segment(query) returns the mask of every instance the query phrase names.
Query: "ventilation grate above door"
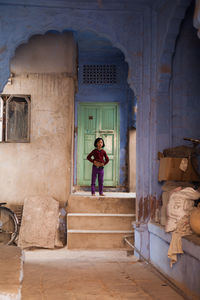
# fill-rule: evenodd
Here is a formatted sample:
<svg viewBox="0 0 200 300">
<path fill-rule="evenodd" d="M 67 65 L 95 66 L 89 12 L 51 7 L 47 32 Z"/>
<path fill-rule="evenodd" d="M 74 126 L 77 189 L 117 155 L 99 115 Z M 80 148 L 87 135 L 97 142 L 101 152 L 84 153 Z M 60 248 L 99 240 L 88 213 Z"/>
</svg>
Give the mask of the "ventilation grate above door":
<svg viewBox="0 0 200 300">
<path fill-rule="evenodd" d="M 83 84 L 116 84 L 117 82 L 116 69 L 116 65 L 83 65 Z"/>
</svg>

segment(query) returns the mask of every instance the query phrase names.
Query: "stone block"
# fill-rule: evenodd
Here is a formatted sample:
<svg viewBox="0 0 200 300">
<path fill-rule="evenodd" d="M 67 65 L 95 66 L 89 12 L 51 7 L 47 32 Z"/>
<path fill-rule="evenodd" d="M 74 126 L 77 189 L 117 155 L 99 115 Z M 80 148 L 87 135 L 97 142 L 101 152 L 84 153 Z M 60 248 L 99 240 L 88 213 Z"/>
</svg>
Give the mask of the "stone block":
<svg viewBox="0 0 200 300">
<path fill-rule="evenodd" d="M 130 231 L 133 229 L 132 224 L 132 222 L 135 222 L 135 215 L 133 214 L 106 214 L 76 213 L 72 213 L 67 215 L 67 227 L 68 229 L 97 230 L 119 230 Z"/>
<path fill-rule="evenodd" d="M 130 235 L 130 232 L 110 231 L 92 231 L 86 230 L 80 231 L 70 230 L 68 231 L 67 248 L 70 249 L 99 249 L 103 250 L 114 249 L 129 249 L 128 245 L 124 243 L 124 236 L 129 235 Z M 129 240 L 132 244 L 133 242 L 134 235 L 132 231 L 133 238 Z"/>
<path fill-rule="evenodd" d="M 58 226 L 59 212 L 59 202 L 49 196 L 36 196 L 34 197 L 26 198 L 24 202 L 24 206 L 21 226 L 19 236 L 18 246 L 22 248 L 35 247 L 50 248 L 54 248 L 55 244 L 56 232 Z"/>
<path fill-rule="evenodd" d="M 4 245 L 0 246 L 0 299 L 3 300 L 20 300 L 21 298 L 21 287 L 23 276 L 23 266 L 24 256 L 22 251 L 20 248 L 13 246 L 9 246 Z"/>
<path fill-rule="evenodd" d="M 75 194 L 71 194 L 68 201 L 67 212 L 70 213 L 105 213 L 126 214 L 135 213 L 135 197 L 129 197 L 125 198 L 125 197 L 108 196 L 104 197 L 98 197 L 77 195 Z"/>
</svg>

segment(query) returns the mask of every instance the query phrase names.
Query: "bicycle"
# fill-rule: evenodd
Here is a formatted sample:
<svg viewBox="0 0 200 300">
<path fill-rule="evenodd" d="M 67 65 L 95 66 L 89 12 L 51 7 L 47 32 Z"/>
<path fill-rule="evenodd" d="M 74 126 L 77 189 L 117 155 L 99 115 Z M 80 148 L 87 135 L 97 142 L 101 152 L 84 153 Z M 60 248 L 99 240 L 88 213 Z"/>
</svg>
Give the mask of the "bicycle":
<svg viewBox="0 0 200 300">
<path fill-rule="evenodd" d="M 18 234 L 19 224 L 19 223 L 18 219 L 16 215 L 12 210 L 5 206 L 8 203 L 2 202 L 4 203 L 0 203 L 0 245 L 11 245 L 15 240 Z"/>
</svg>

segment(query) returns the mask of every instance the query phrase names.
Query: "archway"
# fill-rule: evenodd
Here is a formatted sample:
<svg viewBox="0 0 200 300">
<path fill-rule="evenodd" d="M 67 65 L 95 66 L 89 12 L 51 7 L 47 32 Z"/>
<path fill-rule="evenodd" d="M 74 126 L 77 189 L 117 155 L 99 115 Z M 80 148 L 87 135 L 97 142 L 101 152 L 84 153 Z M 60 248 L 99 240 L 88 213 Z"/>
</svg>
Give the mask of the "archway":
<svg viewBox="0 0 200 300">
<path fill-rule="evenodd" d="M 118 158 L 114 155 L 113 164 L 119 158 L 120 164 L 118 171 L 119 179 L 124 192 L 128 190 L 128 155 L 135 156 L 135 152 L 129 148 L 129 142 L 133 144 L 131 130 L 135 132 L 135 115 L 134 115 L 136 100 L 127 83 L 128 66 L 121 51 L 112 47 L 109 41 L 95 37 L 95 44 L 93 33 L 84 33 L 87 37 L 81 44 L 80 37 L 75 40 L 72 32 L 66 31 L 61 34 L 50 31 L 44 35 L 35 35 L 25 44 L 18 47 L 16 53 L 11 62 L 11 72 L 12 76 L 3 91 L 4 99 L 10 94 L 24 95 L 31 99 L 31 120 L 30 145 L 26 148 L 22 142 L 19 146 L 11 143 L 5 145 L 5 152 L 1 158 L 10 161 L 10 171 L 6 170 L 5 179 L 11 183 L 12 188 L 8 190 L 8 182 L 2 182 L 2 191 L 9 201 L 10 193 L 12 189 L 13 197 L 17 204 L 23 204 L 24 199 L 36 193 L 41 197 L 49 195 L 57 200 L 63 205 L 68 201 L 72 188 L 72 176 L 77 155 L 79 149 L 75 147 L 74 157 L 73 161 L 74 130 L 74 114 L 76 121 L 77 115 L 74 106 L 74 98 L 76 86 L 78 86 L 76 105 L 81 97 L 94 98 L 98 90 L 98 96 L 91 103 L 98 106 L 98 112 L 109 103 L 109 115 L 111 105 L 118 107 L 117 113 L 120 118 L 116 134 L 118 138 L 118 145 L 120 152 Z M 81 56 L 86 57 L 86 61 L 78 56 L 80 70 L 84 65 L 99 64 L 108 67 L 116 68 L 116 73 L 109 77 L 109 84 L 105 82 L 99 86 L 86 86 L 82 85 L 83 73 L 79 73 L 78 85 L 76 76 L 77 70 L 76 41 L 80 49 L 88 43 L 88 35 L 93 36 L 92 45 L 101 45 L 100 50 L 95 50 L 93 57 L 87 53 L 91 47 L 81 52 Z M 132 173 L 136 167 L 132 158 Z M 18 166 L 14 162 L 16 155 L 18 159 Z M 13 181 L 18 183 L 14 188 L 12 185 Z M 135 213 L 130 215 L 126 218 L 135 217 Z M 98 97 L 104 97 L 100 104 Z M 102 76 L 102 80 L 107 81 L 107 77 Z M 116 183 L 114 187 L 121 191 Z M 110 131 L 104 135 L 111 136 Z M 111 124 L 109 118 L 107 118 L 108 124 Z M 23 189 L 24 184 L 28 189 Z M 108 113 L 104 108 L 104 114 Z M 131 207 L 133 211 L 134 202 Z"/>
<path fill-rule="evenodd" d="M 123 53 L 117 48 L 113 47 L 110 41 L 92 32 L 76 32 L 74 33 L 78 46 L 78 89 L 75 99 L 75 153 L 74 160 L 75 164 L 74 171 L 74 185 L 90 186 L 90 164 L 86 160 L 87 152 L 80 153 L 81 159 L 76 155 L 83 149 L 85 149 L 84 136 L 87 140 L 87 144 L 91 143 L 91 150 L 94 141 L 89 140 L 102 134 L 108 143 L 107 148 L 111 157 L 110 169 L 106 174 L 105 181 L 105 185 L 123 190 L 135 191 L 135 184 L 136 180 L 135 175 L 135 139 L 136 117 L 136 99 L 127 82 L 128 72 L 128 66 L 124 59 Z M 80 125 L 81 114 L 78 118 L 78 107 L 85 105 L 85 110 L 87 106 L 90 114 L 93 106 L 95 117 L 97 127 L 101 124 L 100 118 L 103 118 L 106 112 L 101 113 L 102 107 L 108 106 L 111 110 L 111 103 L 116 104 L 118 108 L 118 112 L 116 111 L 118 121 L 115 133 L 111 132 L 113 129 L 111 122 L 107 131 L 95 127 L 88 136 L 88 132 L 93 125 L 86 123 L 83 127 L 85 128 L 83 133 Z M 129 150 L 129 143 L 130 143 L 133 148 Z M 91 123 L 94 118 L 90 115 Z M 86 169 L 83 168 L 84 165 L 88 165 Z M 98 115 L 96 117 L 96 109 Z M 112 118 L 110 114 L 108 118 Z M 87 130 L 85 126 L 89 126 Z M 109 178 L 106 183 L 107 176 Z M 116 143 L 114 148 L 113 143 Z"/>
</svg>

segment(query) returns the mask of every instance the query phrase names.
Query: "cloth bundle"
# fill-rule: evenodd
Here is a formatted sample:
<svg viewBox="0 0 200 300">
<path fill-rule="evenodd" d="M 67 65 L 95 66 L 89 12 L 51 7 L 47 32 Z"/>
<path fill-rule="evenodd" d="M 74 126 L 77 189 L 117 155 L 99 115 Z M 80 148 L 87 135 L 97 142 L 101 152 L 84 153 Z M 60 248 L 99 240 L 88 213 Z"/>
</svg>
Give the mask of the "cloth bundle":
<svg viewBox="0 0 200 300">
<path fill-rule="evenodd" d="M 200 192 L 190 187 L 184 188 L 178 187 L 171 193 L 167 207 L 167 221 L 165 229 L 166 232 L 171 232 L 173 231 L 172 235 L 172 239 L 168 251 L 168 256 L 170 259 L 170 266 L 172 267 L 173 263 L 177 262 L 177 254 L 183 253 L 182 246 L 182 242 L 181 237 L 186 235 L 190 235 L 192 233 L 189 222 L 190 213 L 194 206 L 194 200 L 200 199 Z"/>
</svg>

